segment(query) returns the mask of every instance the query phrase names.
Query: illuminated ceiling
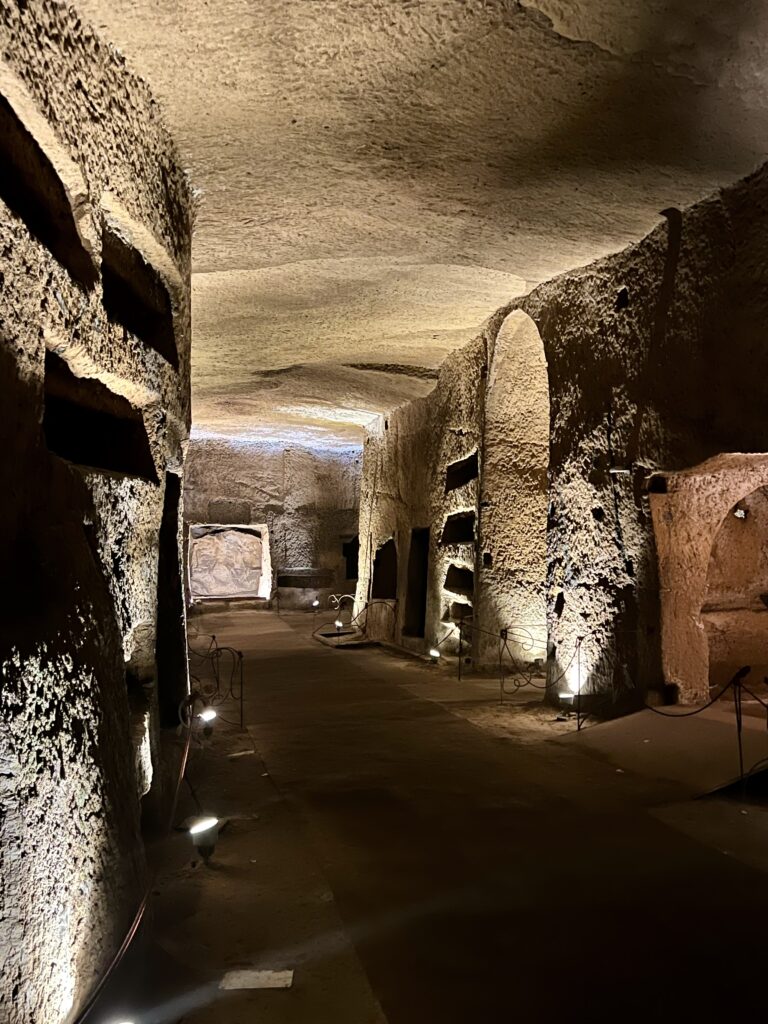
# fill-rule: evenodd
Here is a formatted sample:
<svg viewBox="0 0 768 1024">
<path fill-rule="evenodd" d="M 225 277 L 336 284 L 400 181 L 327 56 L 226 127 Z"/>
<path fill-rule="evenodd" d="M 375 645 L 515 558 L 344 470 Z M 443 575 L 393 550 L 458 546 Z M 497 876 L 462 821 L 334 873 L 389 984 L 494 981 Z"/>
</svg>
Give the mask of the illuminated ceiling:
<svg viewBox="0 0 768 1024">
<path fill-rule="evenodd" d="M 659 209 L 692 201 L 762 162 L 768 137 L 766 6 L 762 3 L 685 0 L 542 0 L 537 4 L 473 0 L 78 0 L 79 7 L 152 85 L 202 196 L 194 247 L 193 417 L 197 432 L 312 437 L 326 444 L 356 436 L 370 416 L 431 387 L 429 373 L 451 348 L 469 339 L 491 310 L 535 283 L 623 246 L 654 226 Z"/>
</svg>

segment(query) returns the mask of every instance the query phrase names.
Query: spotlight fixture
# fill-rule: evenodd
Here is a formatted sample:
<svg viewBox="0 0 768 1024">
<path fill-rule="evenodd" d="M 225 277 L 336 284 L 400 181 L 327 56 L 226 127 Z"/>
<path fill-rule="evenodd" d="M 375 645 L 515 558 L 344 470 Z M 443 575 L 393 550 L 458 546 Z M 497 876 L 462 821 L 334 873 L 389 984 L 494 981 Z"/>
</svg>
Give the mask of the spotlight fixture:
<svg viewBox="0 0 768 1024">
<path fill-rule="evenodd" d="M 341 619 L 337 619 L 335 622 L 335 626 L 337 630 L 339 630 L 343 627 L 343 623 Z"/>
<path fill-rule="evenodd" d="M 213 852 L 218 838 L 219 826 L 219 819 L 213 816 L 207 816 L 199 819 L 190 826 L 188 830 L 194 846 L 199 852 L 204 862 L 207 863 Z"/>
<path fill-rule="evenodd" d="M 203 722 L 208 723 L 212 722 L 217 716 L 217 712 L 211 707 L 206 707 L 198 714 L 198 718 L 200 718 Z"/>
<path fill-rule="evenodd" d="M 317 598 L 312 601 L 312 607 L 314 608 L 318 608 L 320 604 L 319 598 L 318 600 Z"/>
<path fill-rule="evenodd" d="M 440 652 L 435 646 L 429 650 L 429 655 L 433 660 L 437 660 L 440 656 Z"/>
</svg>

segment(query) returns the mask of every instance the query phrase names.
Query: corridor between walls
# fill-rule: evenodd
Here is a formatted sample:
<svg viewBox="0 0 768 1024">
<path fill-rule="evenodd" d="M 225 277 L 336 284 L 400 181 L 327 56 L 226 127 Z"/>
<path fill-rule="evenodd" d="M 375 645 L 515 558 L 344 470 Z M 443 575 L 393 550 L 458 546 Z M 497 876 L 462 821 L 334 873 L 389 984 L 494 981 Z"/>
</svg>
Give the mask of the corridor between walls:
<svg viewBox="0 0 768 1024">
<path fill-rule="evenodd" d="M 612 766 L 558 743 L 519 744 L 497 738 L 414 693 L 434 669 L 375 648 L 355 652 L 325 648 L 310 639 L 312 615 L 233 610 L 204 614 L 199 628 L 244 651 L 246 671 L 245 717 L 252 754 L 229 762 L 241 776 L 220 794 L 224 814 L 233 812 L 232 840 L 224 832 L 216 852 L 216 866 L 196 873 L 187 915 L 172 924 L 186 882 L 179 876 L 164 893 L 162 915 L 180 951 L 203 943 L 208 971 L 249 963 L 293 968 L 295 987 L 284 993 L 240 994 L 239 1009 L 266 1007 L 268 1021 L 346 1024 L 377 1019 L 377 1003 L 389 1024 L 509 1020 L 510 1004 L 528 1020 L 582 1019 L 640 1021 L 663 1008 L 662 1018 L 694 1014 L 707 1021 L 724 1012 L 746 1012 L 757 997 L 760 934 L 768 897 L 762 897 L 761 876 L 660 824 L 647 810 L 671 797 L 668 783 L 618 774 Z M 719 935 L 740 929 L 743 984 L 735 991 L 725 973 L 697 987 L 690 981 L 709 952 L 713 927 Z M 324 983 L 342 956 L 339 978 L 356 979 L 363 1003 L 338 1004 L 327 1018 Z M 247 831 L 256 849 L 277 851 L 270 873 L 252 872 L 241 844 Z M 288 865 L 300 860 L 314 877 L 312 894 L 287 884 Z M 343 932 L 335 932 L 317 913 L 317 900 L 330 899 Z M 220 751 L 194 781 L 197 787 L 216 786 Z M 184 1020 L 227 1022 L 225 1001 L 214 1016 L 203 1008 Z M 259 818 L 244 825 L 236 816 L 258 805 Z M 558 986 L 551 985 L 551 958 L 559 953 Z M 715 886 L 729 898 L 715 903 L 703 896 Z M 273 788 L 267 799 L 258 794 L 266 779 Z"/>
</svg>

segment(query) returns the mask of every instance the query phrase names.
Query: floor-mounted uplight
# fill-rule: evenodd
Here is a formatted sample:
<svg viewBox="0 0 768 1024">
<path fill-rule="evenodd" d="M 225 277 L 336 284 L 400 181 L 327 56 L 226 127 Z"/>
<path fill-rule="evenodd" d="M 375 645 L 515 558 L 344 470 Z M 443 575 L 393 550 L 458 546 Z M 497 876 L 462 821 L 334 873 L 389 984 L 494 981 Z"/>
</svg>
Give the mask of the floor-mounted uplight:
<svg viewBox="0 0 768 1024">
<path fill-rule="evenodd" d="M 435 646 L 429 650 L 429 656 L 433 661 L 437 661 L 440 656 L 440 652 Z"/>
<path fill-rule="evenodd" d="M 207 706 L 202 709 L 197 716 L 202 723 L 202 732 L 205 737 L 211 737 L 213 730 L 213 723 L 217 716 L 217 712 L 214 708 Z"/>
<path fill-rule="evenodd" d="M 213 852 L 218 838 L 219 826 L 218 818 L 211 816 L 199 819 L 190 826 L 188 830 L 194 846 L 199 852 L 203 860 L 207 863 Z"/>
</svg>

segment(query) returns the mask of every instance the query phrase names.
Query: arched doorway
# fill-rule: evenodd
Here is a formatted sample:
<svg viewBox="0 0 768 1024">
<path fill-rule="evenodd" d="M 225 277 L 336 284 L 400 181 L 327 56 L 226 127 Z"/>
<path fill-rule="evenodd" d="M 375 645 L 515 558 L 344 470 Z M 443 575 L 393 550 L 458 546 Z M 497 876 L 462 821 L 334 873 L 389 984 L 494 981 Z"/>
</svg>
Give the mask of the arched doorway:
<svg viewBox="0 0 768 1024">
<path fill-rule="evenodd" d="M 476 654 L 480 661 L 497 659 L 499 630 L 519 625 L 535 631 L 537 643 L 534 658 L 541 658 L 546 640 L 547 478 L 549 463 L 550 415 L 548 370 L 543 343 L 535 322 L 520 309 L 508 314 L 497 335 L 490 356 L 486 392 L 480 487 L 480 503 L 475 620 L 483 631 L 477 635 Z"/>
<path fill-rule="evenodd" d="M 768 454 L 721 454 L 691 469 L 651 476 L 649 494 L 657 552 L 661 609 L 662 665 L 665 682 L 676 687 L 681 702 L 694 702 L 708 699 L 710 683 L 710 643 L 705 617 L 716 613 L 717 594 L 735 582 L 735 575 L 728 576 L 727 561 L 741 545 L 728 517 L 741 521 L 734 513 L 746 498 L 768 485 Z M 739 585 L 743 602 L 748 575 L 743 574 Z M 718 649 L 717 658 L 724 672 L 728 659 Z M 720 528 L 724 528 L 721 541 L 717 543 Z M 712 618 L 709 633 L 717 628 Z M 715 561 L 709 573 L 714 552 Z"/>
</svg>

